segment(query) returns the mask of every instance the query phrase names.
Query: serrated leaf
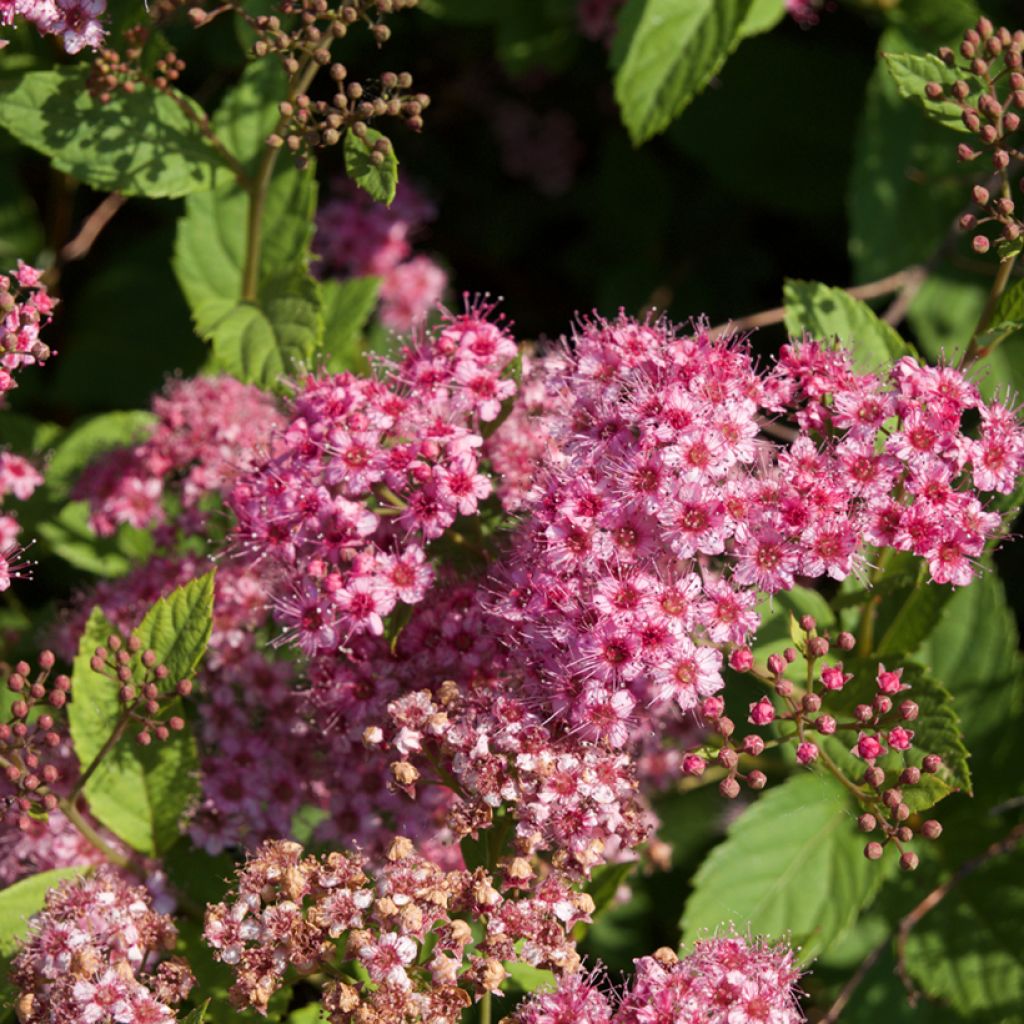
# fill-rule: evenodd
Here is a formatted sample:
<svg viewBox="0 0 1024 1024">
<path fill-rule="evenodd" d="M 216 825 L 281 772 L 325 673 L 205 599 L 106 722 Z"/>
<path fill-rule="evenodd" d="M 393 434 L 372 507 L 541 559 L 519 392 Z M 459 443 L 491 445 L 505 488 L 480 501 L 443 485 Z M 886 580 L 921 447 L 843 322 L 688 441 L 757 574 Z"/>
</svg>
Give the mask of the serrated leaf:
<svg viewBox="0 0 1024 1024">
<path fill-rule="evenodd" d="M 91 417 L 68 431 L 55 448 L 48 464 L 46 474 L 46 489 L 51 498 L 58 501 L 67 497 L 81 471 L 91 462 L 106 452 L 116 448 L 131 446 L 148 437 L 155 422 L 155 416 L 148 411 L 133 410 L 106 413 Z"/>
<path fill-rule="evenodd" d="M 27 934 L 29 918 L 43 908 L 47 892 L 66 879 L 78 876 L 86 871 L 87 867 L 71 867 L 51 870 L 32 875 L 4 888 L 0 893 L 0 956 L 9 957 L 16 952 L 20 941 Z"/>
<path fill-rule="evenodd" d="M 0 95 L 0 124 L 25 145 L 49 157 L 54 167 L 101 191 L 116 191 L 128 196 L 177 197 L 209 189 L 229 175 L 193 120 L 184 114 L 175 99 L 140 84 L 132 94 L 118 89 L 106 105 L 91 97 L 86 83 L 90 65 L 81 63 L 25 74 Z M 177 92 L 178 101 L 193 109 L 197 117 L 204 116 L 197 103 Z"/>
<path fill-rule="evenodd" d="M 134 632 L 142 642 L 144 648 L 152 649 L 157 657 L 157 663 L 167 667 L 172 686 L 179 680 L 193 676 L 206 649 L 212 628 L 214 593 L 214 572 L 212 571 L 174 590 L 166 597 L 155 602 Z"/>
<path fill-rule="evenodd" d="M 828 286 L 818 282 L 787 279 L 784 285 L 785 324 L 790 335 L 800 335 L 806 330 L 819 339 L 836 338 L 851 350 L 855 370 L 862 373 L 872 372 L 912 352 L 911 348 L 891 326 L 880 319 L 869 306 L 842 289 Z"/>
<path fill-rule="evenodd" d="M 324 322 L 324 350 L 327 355 L 327 368 L 333 372 L 349 371 L 356 373 L 367 373 L 369 366 L 362 344 L 363 330 L 376 308 L 381 278 L 373 276 L 364 276 L 345 280 L 329 279 L 321 282 Z"/>
<path fill-rule="evenodd" d="M 918 922 L 907 937 L 904 953 L 905 968 L 928 996 L 948 1003 L 973 1022 L 1008 1022 L 1020 1019 L 1020 1009 L 1024 1001 L 1024 944 L 1021 940 L 1021 922 L 1024 918 L 1024 888 L 1021 884 L 1024 856 L 1019 847 L 1012 853 L 989 862 L 958 883 L 953 891 Z"/>
<path fill-rule="evenodd" d="M 323 324 L 317 283 L 305 273 L 285 274 L 267 281 L 261 293 L 260 306 L 242 301 L 215 325 L 211 333 L 214 366 L 243 381 L 269 389 L 279 388 L 285 375 L 310 364 L 323 336 Z"/>
<path fill-rule="evenodd" d="M 100 763 L 84 789 L 91 813 L 103 824 L 143 855 L 156 856 L 171 847 L 179 837 L 179 820 L 197 792 L 198 756 L 192 731 L 172 732 L 168 740 L 143 747 L 128 730 Z M 183 586 L 156 602 L 135 632 L 145 648 L 155 650 L 157 662 L 168 666 L 168 688 L 193 674 L 208 642 L 212 621 L 213 579 L 212 572 Z M 123 711 L 116 683 L 93 671 L 89 663 L 96 647 L 104 643 L 114 628 L 99 609 L 94 609 L 81 639 L 74 666 L 71 702 L 67 713 L 76 753 L 83 767 L 91 763 L 113 733 Z"/>
<path fill-rule="evenodd" d="M 968 131 L 962 120 L 962 109 L 952 98 L 945 95 L 935 101 L 924 94 L 927 83 L 938 83 L 945 88 L 960 79 L 967 80 L 974 92 L 984 87 L 983 83 L 972 74 L 947 67 L 935 54 L 883 53 L 883 59 L 903 99 L 911 99 L 934 121 L 946 128 L 961 132 Z"/>
<path fill-rule="evenodd" d="M 638 145 L 663 131 L 709 83 L 741 40 L 741 28 L 751 6 L 751 0 L 629 0 L 620 17 L 620 23 L 636 24 L 624 58 L 615 76 L 615 95 L 623 121 L 634 144 Z"/>
<path fill-rule="evenodd" d="M 398 179 L 398 162 L 393 147 L 389 147 L 384 156 L 383 162 L 378 165 L 373 162 L 370 155 L 376 142 L 385 137 L 379 132 L 368 128 L 363 139 L 350 130 L 346 132 L 343 145 L 346 174 L 376 201 L 381 202 L 389 206 L 395 197 Z"/>
<path fill-rule="evenodd" d="M 885 865 L 869 863 L 863 855 L 864 842 L 854 823 L 858 808 L 838 781 L 823 775 L 808 773 L 793 776 L 767 792 L 732 824 L 724 841 L 714 848 L 696 874 L 681 922 L 684 946 L 731 923 L 742 933 L 762 934 L 772 939 L 791 938 L 804 962 L 811 960 L 842 935 L 876 893 L 885 877 Z"/>
</svg>

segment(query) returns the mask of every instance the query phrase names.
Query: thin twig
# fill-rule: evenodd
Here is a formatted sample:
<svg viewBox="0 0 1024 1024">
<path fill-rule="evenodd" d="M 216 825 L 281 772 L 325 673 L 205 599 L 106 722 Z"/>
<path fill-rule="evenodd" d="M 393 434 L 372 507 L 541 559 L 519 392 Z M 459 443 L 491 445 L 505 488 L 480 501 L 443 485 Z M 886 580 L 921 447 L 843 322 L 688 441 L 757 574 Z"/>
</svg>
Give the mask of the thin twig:
<svg viewBox="0 0 1024 1024">
<path fill-rule="evenodd" d="M 955 886 L 994 858 L 1013 851 L 1024 839 L 1024 822 L 1014 827 L 1004 838 L 993 843 L 982 853 L 966 862 L 945 882 L 927 895 L 917 906 L 901 919 L 897 933 L 895 948 L 898 975 L 906 988 L 911 1005 L 915 1006 L 920 994 L 906 970 L 904 962 L 905 946 L 910 933 L 920 920 L 944 899 Z"/>
<path fill-rule="evenodd" d="M 848 294 L 857 299 L 866 300 L 886 295 L 900 290 L 919 279 L 925 268 L 919 264 L 915 264 L 875 281 L 845 289 Z M 786 311 L 785 307 L 781 306 L 717 325 L 710 330 L 710 337 L 715 338 L 729 330 L 736 331 L 748 330 L 783 322 Z"/>
<path fill-rule="evenodd" d="M 61 248 L 59 255 L 60 261 L 64 263 L 75 261 L 84 258 L 90 251 L 98 237 L 125 203 L 127 199 L 119 193 L 113 192 L 106 196 L 101 202 L 85 219 L 77 234 Z"/>
<path fill-rule="evenodd" d="M 911 1005 L 916 1005 L 919 994 L 904 966 L 904 955 L 906 942 L 913 928 L 948 895 L 956 885 L 995 857 L 1011 852 L 1024 840 L 1024 822 L 1014 827 L 1004 838 L 993 843 L 982 853 L 966 862 L 945 882 L 932 891 L 916 906 L 900 920 L 897 930 L 896 947 L 897 972 L 907 990 Z M 889 944 L 890 937 L 886 936 L 865 958 L 852 976 L 843 987 L 827 1014 L 820 1020 L 819 1024 L 836 1024 L 853 995 Z"/>
</svg>

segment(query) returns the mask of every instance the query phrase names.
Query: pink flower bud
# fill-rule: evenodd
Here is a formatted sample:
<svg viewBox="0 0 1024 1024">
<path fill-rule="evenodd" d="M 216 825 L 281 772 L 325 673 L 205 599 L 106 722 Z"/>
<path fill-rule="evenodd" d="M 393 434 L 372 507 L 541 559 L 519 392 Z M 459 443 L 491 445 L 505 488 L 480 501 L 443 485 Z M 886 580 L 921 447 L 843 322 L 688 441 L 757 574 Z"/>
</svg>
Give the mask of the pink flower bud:
<svg viewBox="0 0 1024 1024">
<path fill-rule="evenodd" d="M 785 660 L 779 654 L 772 654 L 767 661 L 767 667 L 770 673 L 776 676 L 781 676 L 785 670 L 786 664 Z"/>
<path fill-rule="evenodd" d="M 890 747 L 895 750 L 901 751 L 905 751 L 910 748 L 914 732 L 901 727 L 895 727 L 888 732 L 888 742 Z"/>
<path fill-rule="evenodd" d="M 813 743 L 805 741 L 799 744 L 797 748 L 796 755 L 798 762 L 804 765 L 808 765 L 812 763 L 817 759 L 819 752 L 818 747 Z"/>
<path fill-rule="evenodd" d="M 698 755 L 690 753 L 684 756 L 682 764 L 683 773 L 691 776 L 698 777 L 702 775 L 706 767 L 706 761 Z"/>
<path fill-rule="evenodd" d="M 749 772 L 746 780 L 748 785 L 751 789 L 758 790 L 764 789 L 767 783 L 767 776 L 759 770 L 756 769 Z"/>
<path fill-rule="evenodd" d="M 816 730 L 824 735 L 830 735 L 834 734 L 837 728 L 837 724 L 836 719 L 829 715 L 821 715 L 815 723 Z"/>
<path fill-rule="evenodd" d="M 739 794 L 740 790 L 740 786 L 737 780 L 730 776 L 729 778 L 723 779 L 719 785 L 719 791 L 722 796 L 728 799 L 735 799 Z"/>
<path fill-rule="evenodd" d="M 847 674 L 843 672 L 842 666 L 827 666 L 822 669 L 821 676 L 822 685 L 828 690 L 833 691 L 840 691 L 852 677 L 852 674 Z"/>
<path fill-rule="evenodd" d="M 884 849 L 882 844 L 876 841 L 872 841 L 867 844 L 864 851 L 867 859 L 875 861 L 881 859 L 884 853 Z"/>
<path fill-rule="evenodd" d="M 755 734 L 749 734 L 744 739 L 742 748 L 744 752 L 752 756 L 758 756 L 763 752 L 765 744 L 763 739 L 759 736 Z"/>
<path fill-rule="evenodd" d="M 930 754 L 924 757 L 921 767 L 924 772 L 931 774 L 937 772 L 942 764 L 942 758 L 936 754 Z"/>
<path fill-rule="evenodd" d="M 718 718 L 724 713 L 724 701 L 721 697 L 715 696 L 709 696 L 704 699 L 701 706 L 702 715 L 709 720 L 713 720 Z"/>
<path fill-rule="evenodd" d="M 879 663 L 877 678 L 877 684 L 879 689 L 882 693 L 891 695 L 897 693 L 906 688 L 902 683 L 901 677 L 903 672 L 902 668 L 892 671 L 886 670 L 884 664 Z"/>
<path fill-rule="evenodd" d="M 899 709 L 901 717 L 904 721 L 913 721 L 918 717 L 919 711 L 918 705 L 914 701 L 906 700 L 900 703 Z"/>
<path fill-rule="evenodd" d="M 922 823 L 920 830 L 921 834 L 930 840 L 937 840 L 941 835 L 943 830 L 941 823 L 933 819 L 929 819 Z"/>
<path fill-rule="evenodd" d="M 857 755 L 867 761 L 872 761 L 882 755 L 884 748 L 880 740 L 875 736 L 865 734 L 861 734 L 853 750 Z"/>
<path fill-rule="evenodd" d="M 729 659 L 729 664 L 732 669 L 737 672 L 744 673 L 748 671 L 752 668 L 754 661 L 753 653 L 748 647 L 739 647 L 731 652 Z"/>
<path fill-rule="evenodd" d="M 770 700 L 766 697 L 762 697 L 759 701 L 750 704 L 748 721 L 752 724 L 758 726 L 765 726 L 771 723 L 775 717 L 775 710 Z"/>
</svg>

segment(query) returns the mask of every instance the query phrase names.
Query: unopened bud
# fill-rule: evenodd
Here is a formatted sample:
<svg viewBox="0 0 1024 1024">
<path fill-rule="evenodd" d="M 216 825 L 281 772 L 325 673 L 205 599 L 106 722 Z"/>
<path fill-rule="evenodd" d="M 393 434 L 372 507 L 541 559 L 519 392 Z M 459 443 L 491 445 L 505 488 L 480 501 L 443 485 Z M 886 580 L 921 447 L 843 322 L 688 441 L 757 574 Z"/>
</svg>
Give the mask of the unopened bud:
<svg viewBox="0 0 1024 1024">
<path fill-rule="evenodd" d="M 873 814 L 865 813 L 858 818 L 858 826 L 863 832 L 868 833 L 874 831 L 877 826 L 877 820 Z"/>
<path fill-rule="evenodd" d="M 937 840 L 941 835 L 943 830 L 941 823 L 933 819 L 929 819 L 922 823 L 920 830 L 921 834 L 930 840 Z"/>
<path fill-rule="evenodd" d="M 867 859 L 874 861 L 880 860 L 884 854 L 884 849 L 881 843 L 875 841 L 871 841 L 865 847 L 864 852 Z"/>
<path fill-rule="evenodd" d="M 746 781 L 749 788 L 759 791 L 765 788 L 767 784 L 767 776 L 760 770 L 754 769 L 747 774 Z"/>
<path fill-rule="evenodd" d="M 906 851 L 900 855 L 899 863 L 900 868 L 906 871 L 913 871 L 919 866 L 919 858 L 913 851 Z"/>
<path fill-rule="evenodd" d="M 719 787 L 719 791 L 722 796 L 728 799 L 734 799 L 739 795 L 740 789 L 740 785 L 736 779 L 732 777 L 728 777 L 720 782 Z"/>
</svg>

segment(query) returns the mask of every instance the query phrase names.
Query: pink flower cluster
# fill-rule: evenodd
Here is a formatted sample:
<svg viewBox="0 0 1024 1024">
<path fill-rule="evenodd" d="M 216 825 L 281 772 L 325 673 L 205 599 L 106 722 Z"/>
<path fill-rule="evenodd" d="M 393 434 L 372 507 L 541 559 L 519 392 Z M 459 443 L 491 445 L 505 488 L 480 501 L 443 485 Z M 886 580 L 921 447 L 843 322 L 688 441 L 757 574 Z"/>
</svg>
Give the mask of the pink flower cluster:
<svg viewBox="0 0 1024 1024">
<path fill-rule="evenodd" d="M 17 1003 L 18 1019 L 25 1024 L 161 1024 L 177 1020 L 172 1006 L 186 998 L 194 980 L 184 963 L 171 959 L 156 963 L 175 943 L 177 933 L 169 917 L 153 912 L 146 889 L 128 883 L 106 867 L 91 875 L 68 880 L 48 892 L 44 909 L 30 920 L 30 934 L 13 961 L 11 980 L 19 992 Z"/>
<path fill-rule="evenodd" d="M 414 853 L 408 838 L 394 838 L 383 864 L 368 877 L 366 860 L 359 854 L 332 853 L 322 858 L 304 855 L 300 844 L 281 841 L 262 845 L 239 872 L 234 900 L 208 907 L 204 935 L 218 959 L 234 968 L 236 980 L 230 994 L 235 1005 L 263 1010 L 290 968 L 305 974 L 337 959 L 339 951 L 365 972 L 361 982 L 357 971 L 347 972 L 324 986 L 323 1006 L 333 1024 L 371 1020 L 457 1022 L 465 1008 L 486 992 L 497 992 L 507 974 L 503 963 L 514 961 L 560 970 L 573 969 L 579 961 L 569 934 L 577 923 L 587 921 L 595 906 L 588 895 L 575 892 L 553 875 L 537 883 L 527 862 L 509 863 L 502 884 L 482 869 L 445 871 Z"/>
<path fill-rule="evenodd" d="M 0 27 L 12 25 L 16 16 L 21 16 L 35 26 L 40 35 L 54 35 L 59 37 L 66 52 L 75 55 L 85 47 L 100 48 L 106 33 L 100 19 L 106 10 L 106 0 L 0 0 Z M 0 40 L 0 50 L 7 45 L 7 40 Z"/>
<path fill-rule="evenodd" d="M 761 941 L 749 942 L 739 938 L 716 938 L 697 942 L 692 953 L 680 960 L 667 947 L 635 961 L 635 973 L 622 993 L 607 994 L 600 985 L 598 972 L 569 974 L 560 978 L 555 991 L 536 993 L 517 1008 L 511 1024 L 797 1024 L 804 1019 L 797 1002 L 796 985 L 800 976 L 792 950 L 782 943 L 773 947 Z"/>
<path fill-rule="evenodd" d="M 0 507 L 9 495 L 20 501 L 26 501 L 43 482 L 43 477 L 28 459 L 0 449 Z M 24 578 L 29 565 L 23 558 L 23 549 L 17 541 L 20 530 L 18 520 L 10 513 L 0 509 L 0 593 L 8 589 L 13 579 Z"/>
<path fill-rule="evenodd" d="M 372 275 L 381 277 L 379 317 L 383 326 L 400 333 L 408 333 L 441 299 L 448 283 L 447 273 L 433 260 L 424 254 L 413 255 L 412 240 L 423 225 L 436 217 L 436 210 L 429 201 L 403 179 L 391 205 L 387 207 L 375 202 L 346 178 L 335 183 L 335 196 L 327 201 L 317 213 L 317 231 L 313 249 L 319 256 L 318 270 L 324 275 L 347 277 Z"/>
<path fill-rule="evenodd" d="M 50 321 L 57 301 L 50 297 L 45 286 L 41 282 L 41 272 L 19 260 L 17 269 L 9 271 L 7 275 L 0 274 L 0 401 L 4 393 L 17 387 L 13 374 L 25 366 L 45 363 L 51 354 L 48 346 L 40 340 L 40 332 Z M 3 0 L 0 0 L 0 24 L 3 17 Z"/>
<path fill-rule="evenodd" d="M 987 511 L 978 491 L 1011 491 L 1024 465 L 1024 434 L 1007 406 L 985 402 L 960 371 L 900 360 L 887 378 L 854 373 L 848 352 L 807 341 L 787 345 L 769 373 L 759 373 L 745 343 L 733 336 L 713 337 L 700 323 L 686 336 L 665 322 L 639 323 L 622 315 L 615 321 L 584 321 L 562 358 L 550 360 L 542 441 L 528 419 L 505 423 L 492 440 L 496 460 L 502 446 L 546 445 L 549 453 L 521 510 L 527 515 L 497 581 L 492 610 L 503 620 L 530 698 L 567 726 L 611 747 L 621 747 L 672 702 L 685 712 L 722 688 L 720 645 L 743 645 L 757 628 L 759 596 L 791 588 L 797 577 L 843 579 L 865 564 L 865 543 L 906 551 L 927 558 L 934 582 L 969 583 L 973 562 L 1002 523 L 998 514 Z M 801 432 L 787 447 L 765 441 L 759 433 L 766 416 L 794 415 Z M 961 425 L 967 412 L 978 412 L 983 427 L 976 440 Z"/>
<path fill-rule="evenodd" d="M 414 604 L 424 598 L 433 577 L 425 546 L 441 537 L 459 516 L 473 516 L 493 485 L 481 471 L 479 423 L 493 421 L 516 386 L 502 375 L 516 353 L 515 342 L 501 325 L 488 319 L 487 307 L 474 307 L 417 336 L 396 364 L 388 366 L 382 380 L 346 375 L 309 379 L 293 400 L 290 421 L 274 440 L 270 456 L 236 483 L 229 500 L 238 522 L 234 545 L 275 587 L 275 616 L 306 654 L 333 653 L 364 632 L 382 635 L 384 619 L 399 603 Z"/>
<path fill-rule="evenodd" d="M 170 545 L 176 530 L 186 534 L 204 534 L 207 522 L 207 495 L 225 496 L 238 476 L 254 467 L 276 427 L 282 422 L 273 399 L 256 388 L 228 377 L 203 377 L 172 381 L 152 406 L 157 420 L 149 437 L 137 446 L 114 449 L 91 464 L 78 480 L 72 497 L 90 502 L 90 525 L 101 537 L 113 534 L 121 523 L 141 528 L 168 524 L 164 500 L 169 492 L 177 496 L 182 509 L 157 539 Z"/>
<path fill-rule="evenodd" d="M 397 783 L 412 792 L 423 768 L 437 762 L 437 753 L 451 768 L 461 798 L 451 806 L 446 820 L 457 837 L 491 826 L 493 811 L 506 803 L 515 820 L 514 844 L 518 853 L 526 857 L 543 850 L 554 854 L 554 863 L 571 875 L 588 875 L 592 867 L 610 860 L 626 858 L 647 838 L 651 823 L 639 799 L 635 767 L 630 757 L 580 735 L 567 739 L 510 689 L 505 679 L 469 686 L 463 695 L 453 681 L 442 685 L 435 699 L 427 690 L 408 693 L 388 705 L 387 732 L 370 727 L 363 740 L 370 748 L 385 743 L 398 757 L 391 769 Z"/>
</svg>

